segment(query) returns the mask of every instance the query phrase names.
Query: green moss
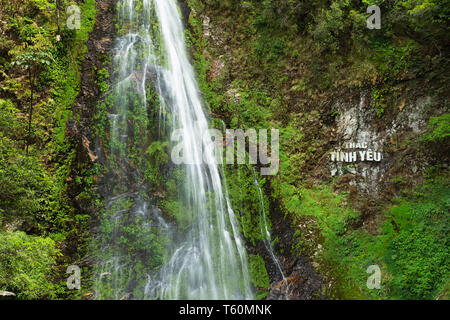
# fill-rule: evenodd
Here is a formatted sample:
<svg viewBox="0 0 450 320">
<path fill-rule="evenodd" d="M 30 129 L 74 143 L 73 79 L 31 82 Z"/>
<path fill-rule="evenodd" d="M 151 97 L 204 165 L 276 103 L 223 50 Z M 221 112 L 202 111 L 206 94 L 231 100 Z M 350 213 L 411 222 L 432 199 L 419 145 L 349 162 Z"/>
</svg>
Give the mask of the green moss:
<svg viewBox="0 0 450 320">
<path fill-rule="evenodd" d="M 430 118 L 427 130 L 420 139 L 424 142 L 431 144 L 445 144 L 448 140 L 450 136 L 450 113 L 446 113 L 439 116 Z"/>
<path fill-rule="evenodd" d="M 265 263 L 261 256 L 257 255 L 251 254 L 249 256 L 249 268 L 251 279 L 251 281 L 257 290 L 256 299 L 262 299 L 266 297 L 268 293 L 268 289 L 270 285 L 269 277 L 267 273 Z"/>
<path fill-rule="evenodd" d="M 155 188 L 159 188 L 159 186 L 163 185 L 166 179 L 165 176 L 166 168 L 169 161 L 168 148 L 168 142 L 154 141 L 147 149 L 145 153 L 148 157 L 145 168 L 145 175 L 149 185 Z"/>
<path fill-rule="evenodd" d="M 108 68 L 103 68 L 99 70 L 98 69 L 97 75 L 98 83 L 100 90 L 101 93 L 106 93 L 110 88 L 110 87 L 107 81 L 109 78 L 109 73 L 107 69 Z"/>
<path fill-rule="evenodd" d="M 392 207 L 387 213 L 388 221 L 384 226 L 385 233 L 392 230 L 392 240 L 388 242 L 385 258 L 388 269 L 392 276 L 389 286 L 394 297 L 405 299 L 435 299 L 438 295 L 448 284 L 450 280 L 450 250 L 448 245 L 450 201 L 450 187 L 440 179 L 433 181 L 435 184 L 428 184 L 418 190 L 426 194 L 415 199 L 403 200 L 401 204 Z"/>
<path fill-rule="evenodd" d="M 264 238 L 264 233 L 260 231 L 264 229 L 264 221 L 261 215 L 263 211 L 262 205 L 264 205 L 264 210 L 266 214 L 269 212 L 268 207 L 268 198 L 263 194 L 263 202 L 261 205 L 259 191 L 255 183 L 253 170 L 246 166 L 236 166 L 232 167 L 226 168 L 226 176 L 227 186 L 232 207 L 236 213 L 239 221 L 242 232 L 245 238 L 250 245 L 255 246 L 258 241 L 262 241 Z M 265 180 L 261 179 L 259 182 L 261 186 L 264 186 Z M 268 226 L 270 231 L 270 218 L 267 216 Z"/>
<path fill-rule="evenodd" d="M 314 221 L 314 228 L 299 229 L 296 234 L 299 239 L 294 248 L 313 253 L 317 242 L 322 243 L 324 250 L 319 252 L 320 270 L 332 276 L 335 281 L 330 294 L 338 298 L 351 299 L 369 298 L 376 299 L 383 298 L 406 299 L 433 299 L 448 286 L 450 252 L 447 245 L 448 221 L 448 205 L 450 193 L 444 179 L 434 179 L 417 190 L 416 196 L 397 200 L 400 203 L 384 209 L 384 220 L 378 233 L 374 234 L 366 230 L 354 229 L 353 223 L 358 220 L 359 214 L 348 207 L 345 195 L 332 192 L 329 186 L 314 187 L 310 189 L 300 189 L 301 198 L 292 198 L 287 210 L 293 210 L 296 218 L 295 224 L 301 223 L 305 218 Z M 376 264 L 381 268 L 382 280 L 380 291 L 367 289 L 366 281 L 369 276 L 366 272 L 367 267 Z M 315 239 L 308 238 L 309 231 L 315 233 Z"/>
</svg>

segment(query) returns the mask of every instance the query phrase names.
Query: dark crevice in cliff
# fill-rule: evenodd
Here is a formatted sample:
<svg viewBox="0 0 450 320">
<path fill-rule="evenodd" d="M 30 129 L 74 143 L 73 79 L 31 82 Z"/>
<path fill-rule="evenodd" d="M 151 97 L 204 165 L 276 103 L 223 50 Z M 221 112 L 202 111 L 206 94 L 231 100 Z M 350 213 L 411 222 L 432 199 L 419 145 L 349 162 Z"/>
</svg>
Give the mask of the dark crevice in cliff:
<svg viewBox="0 0 450 320">
<path fill-rule="evenodd" d="M 95 132 L 95 117 L 98 112 L 97 108 L 98 102 L 101 97 L 101 92 L 98 83 L 97 71 L 106 66 L 110 55 L 115 34 L 114 20 L 116 0 L 101 0 L 96 2 L 97 15 L 94 27 L 86 44 L 87 52 L 81 65 L 80 75 L 81 79 L 78 96 L 73 107 L 73 118 L 67 122 L 67 135 L 70 139 L 70 143 L 74 146 L 75 154 L 72 162 L 67 191 L 77 215 L 86 214 L 94 218 L 96 210 L 94 201 L 101 186 L 94 187 L 76 183 L 78 177 L 85 175 L 88 170 L 92 168 L 94 163 L 101 161 L 102 148 Z M 78 264 L 92 266 L 92 260 L 86 252 L 80 254 L 88 256 Z M 90 194 L 88 198 L 81 196 L 83 192 L 90 189 Z M 72 251 L 76 252 L 78 247 L 76 243 L 71 243 Z M 98 181 L 96 175 L 93 180 Z"/>
</svg>

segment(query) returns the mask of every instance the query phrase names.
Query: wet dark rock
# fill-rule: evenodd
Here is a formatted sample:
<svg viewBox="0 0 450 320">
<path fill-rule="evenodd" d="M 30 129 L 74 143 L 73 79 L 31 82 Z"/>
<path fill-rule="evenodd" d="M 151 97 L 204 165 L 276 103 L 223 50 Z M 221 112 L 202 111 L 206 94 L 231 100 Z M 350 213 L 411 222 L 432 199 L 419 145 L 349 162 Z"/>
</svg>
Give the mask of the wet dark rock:
<svg viewBox="0 0 450 320">
<path fill-rule="evenodd" d="M 83 195 L 87 187 L 76 183 L 77 179 L 92 167 L 94 161 L 101 163 L 103 159 L 102 148 L 99 141 L 94 136 L 93 128 L 95 127 L 94 119 L 101 94 L 98 84 L 96 72 L 104 67 L 104 63 L 107 56 L 110 56 L 111 47 L 116 33 L 114 22 L 115 15 L 114 10 L 117 0 L 100 0 L 96 2 L 97 15 L 95 24 L 93 29 L 89 36 L 89 40 L 86 42 L 87 52 L 82 63 L 80 72 L 81 78 L 80 89 L 78 95 L 72 108 L 73 113 L 73 117 L 69 119 L 67 125 L 66 136 L 75 151 L 75 155 L 71 162 L 70 172 L 67 181 L 67 188 L 68 198 L 72 199 L 72 205 L 76 214 L 83 214 L 94 216 L 93 200 Z M 64 254 L 71 255 L 79 251 L 79 245 L 78 240 L 74 240 L 65 250 Z M 101 184 L 98 189 L 101 190 Z"/>
<path fill-rule="evenodd" d="M 186 2 L 185 0 L 181 0 L 179 1 L 179 5 L 181 12 L 182 19 L 185 27 L 189 27 L 189 22 L 190 8 Z"/>
<path fill-rule="evenodd" d="M 292 244 L 295 243 L 294 232 L 291 220 L 283 216 L 279 204 L 272 202 L 270 207 L 272 226 L 272 238 L 278 237 L 279 241 L 274 248 L 286 277 L 287 278 L 283 279 L 269 255 L 265 253 L 260 253 L 265 261 L 271 284 L 266 300 L 303 300 L 324 299 L 328 298 L 323 293 L 326 286 L 324 280 L 321 275 L 316 272 L 309 257 L 302 254 L 292 253 Z"/>
</svg>

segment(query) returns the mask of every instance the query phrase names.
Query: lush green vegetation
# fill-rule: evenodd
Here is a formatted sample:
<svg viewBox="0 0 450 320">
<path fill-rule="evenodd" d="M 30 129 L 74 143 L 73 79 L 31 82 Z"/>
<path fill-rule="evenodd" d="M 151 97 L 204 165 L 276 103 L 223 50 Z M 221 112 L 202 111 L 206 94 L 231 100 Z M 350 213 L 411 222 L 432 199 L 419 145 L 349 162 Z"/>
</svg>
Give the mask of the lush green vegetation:
<svg viewBox="0 0 450 320">
<path fill-rule="evenodd" d="M 450 121 L 450 113 L 444 113 L 442 115 L 430 118 L 427 130 L 421 137 L 421 142 L 423 142 L 425 148 L 432 152 L 436 156 L 443 162 L 448 161 L 449 150 L 450 146 L 450 129 L 449 125 Z"/>
<path fill-rule="evenodd" d="M 301 224 L 309 220 L 317 221 L 313 225 L 297 231 L 298 241 L 295 248 L 299 250 L 310 250 L 314 252 L 314 246 L 320 243 L 324 248 L 316 258 L 321 263 L 320 270 L 325 273 L 334 270 L 332 276 L 340 282 L 336 295 L 346 298 L 360 298 L 431 299 L 438 296 L 445 297 L 440 295 L 448 281 L 448 273 L 450 254 L 448 246 L 448 226 L 449 213 L 448 204 L 450 193 L 447 178 L 430 178 L 429 182 L 409 196 L 395 199 L 394 203 L 383 209 L 383 214 L 375 226 L 357 229 L 355 225 L 361 215 L 351 210 L 344 195 L 334 193 L 327 185 L 298 191 L 302 196 L 302 202 L 295 206 L 296 223 Z M 368 275 L 365 269 L 374 264 L 380 265 L 382 273 L 381 290 L 370 290 L 365 286 Z"/>
<path fill-rule="evenodd" d="M 0 287 L 5 290 L 16 292 L 19 299 L 56 298 L 60 293 L 52 278 L 55 272 L 54 268 L 59 251 L 56 247 L 56 243 L 50 238 L 46 238 L 28 235 L 21 231 L 13 232 L 6 231 L 0 233 Z"/>
<path fill-rule="evenodd" d="M 449 210 L 448 161 L 449 147 L 448 80 L 449 58 L 448 54 L 450 2 L 434 0 L 331 0 L 247 0 L 187 0 L 190 8 L 188 39 L 201 90 L 216 128 L 222 129 L 222 119 L 228 129 L 278 128 L 280 132 L 280 172 L 276 177 L 257 178 L 264 193 L 261 203 L 252 168 L 247 166 L 228 166 L 223 170 L 229 195 L 249 251 L 250 273 L 258 298 L 264 298 L 270 285 L 264 261 L 255 251 L 261 244 L 261 215 L 263 205 L 268 218 L 270 205 L 279 205 L 286 218 L 292 220 L 296 238 L 291 254 L 307 254 L 318 265 L 317 270 L 334 284 L 328 294 L 336 298 L 449 299 Z M 95 187 L 100 175 L 117 179 L 124 164 L 121 160 L 126 151 L 130 166 L 138 169 L 138 174 L 126 181 L 127 186 L 146 184 L 149 189 L 139 195 L 151 198 L 167 217 L 182 230 L 192 220 L 192 213 L 180 207 L 179 190 L 184 187 L 183 174 L 169 165 L 169 141 L 158 140 L 160 125 L 155 111 L 160 102 L 156 93 L 148 87 L 148 111 L 138 107 L 140 98 L 128 90 L 126 96 L 110 93 L 109 76 L 118 70 L 103 68 L 92 73 L 102 95 L 90 128 L 101 141 L 112 141 L 111 147 L 103 150 L 110 163 L 109 167 L 84 163 L 77 157 L 76 144 L 67 134 L 69 121 L 79 121 L 80 115 L 73 113 L 81 82 L 81 65 L 87 51 L 86 43 L 97 16 L 96 1 L 0 0 L 0 290 L 14 291 L 20 299 L 79 298 L 92 288 L 91 268 L 83 267 L 82 291 L 68 291 L 65 286 L 66 268 L 85 259 L 90 245 L 90 219 L 103 220 L 99 228 L 108 243 L 117 229 L 112 220 L 115 210 L 123 211 L 128 224 L 117 238 L 117 245 L 136 268 L 129 277 L 144 282 L 143 276 L 149 269 L 157 270 L 164 259 L 164 236 L 155 228 L 141 229 L 142 219 L 131 215 L 129 211 L 134 202 L 125 198 L 91 217 L 73 203 L 100 208 L 106 205 L 96 196 Z M 426 95 L 435 99 L 431 108 L 424 110 L 427 127 L 423 135 L 401 135 L 386 149 L 395 161 L 391 182 L 368 211 L 363 197 L 339 179 L 331 180 L 323 174 L 325 155 L 336 144 L 328 136 L 337 113 L 332 103 L 342 97 L 350 99 L 357 92 L 366 92 L 381 129 L 405 106 L 401 101 L 413 101 L 416 96 Z M 106 113 L 125 100 L 132 106 L 127 116 L 133 123 L 122 123 L 129 133 L 127 140 L 113 139 Z M 368 30 L 366 8 L 372 4 L 380 5 L 382 12 L 381 30 Z M 369 290 L 366 285 L 368 265 L 378 264 L 382 272 L 381 290 Z M 70 30 L 66 24 L 66 6 L 76 3 L 81 9 L 80 29 Z M 402 160 L 410 154 L 417 155 L 414 161 L 428 160 L 418 175 L 411 175 Z M 126 185 L 118 183 L 112 193 L 119 195 Z M 105 297 L 112 297 L 106 284 L 101 283 Z M 70 194 L 69 184 L 79 189 L 76 195 Z"/>
<path fill-rule="evenodd" d="M 448 114 L 434 113 L 440 108 L 445 109 L 446 89 L 448 85 L 448 54 L 443 43 L 448 42 L 449 3 L 437 1 L 269 1 L 204 1 L 190 0 L 189 5 L 196 10 L 190 16 L 192 46 L 201 87 L 213 115 L 222 118 L 228 128 L 244 128 L 275 127 L 280 130 L 280 175 L 265 182 L 272 190 L 269 201 L 279 203 L 287 218 L 294 220 L 297 242 L 293 244 L 293 252 L 306 254 L 319 264 L 318 270 L 334 283 L 328 295 L 340 298 L 372 298 L 427 299 L 448 296 L 448 254 L 444 229 L 448 227 L 448 209 L 444 206 L 448 198 L 447 171 L 442 165 L 448 161 Z M 425 184 L 423 196 L 413 195 L 413 189 L 421 182 L 408 175 L 405 168 L 397 169 L 392 184 L 404 198 L 399 199 L 386 187 L 386 193 L 368 206 L 364 198 L 341 180 L 325 179 L 320 165 L 333 144 L 329 136 L 331 126 L 338 112 L 332 108 L 332 102 L 343 97 L 351 97 L 354 91 L 368 93 L 373 111 L 381 123 L 388 123 L 402 106 L 402 102 L 419 94 L 438 98 L 433 110 L 422 110 L 431 117 L 426 133 L 417 140 L 405 134 L 386 150 L 391 153 L 414 152 L 424 157 L 433 153 L 431 162 L 440 165 L 443 181 L 430 180 Z M 369 31 L 366 26 L 366 8 L 372 4 L 379 5 L 382 13 L 382 29 Z M 367 290 L 367 266 L 378 263 L 383 273 L 381 290 Z M 245 191 L 235 197 L 242 200 L 253 194 L 250 183 L 240 180 L 239 185 Z M 435 207 L 441 214 L 438 219 L 430 213 L 431 199 L 436 199 Z M 235 171 L 227 173 L 231 182 L 243 173 Z M 428 247 L 435 249 L 422 256 L 418 253 Z M 250 208 L 251 201 L 246 201 L 250 213 L 255 211 Z M 243 223 L 244 233 L 251 234 Z"/>
<path fill-rule="evenodd" d="M 410 200 L 402 201 L 388 211 L 387 221 L 383 227 L 386 237 L 392 237 L 388 243 L 385 258 L 388 270 L 392 274 L 392 278 L 388 285 L 393 297 L 397 297 L 409 299 L 431 299 L 435 297 L 448 298 L 448 293 L 443 292 L 444 287 L 448 284 L 450 255 L 448 233 L 449 235 L 449 212 L 450 190 L 448 184 L 437 179 L 427 184 L 417 192 L 416 196 Z"/>
<path fill-rule="evenodd" d="M 95 21 L 95 1 L 89 0 L 79 4 L 82 13 L 81 29 L 71 30 L 67 28 L 65 8 L 70 5 L 70 1 L 60 1 L 28 0 L 24 1 L 2 1 L 0 8 L 1 31 L 0 86 L 0 232 L 2 241 L 0 274 L 2 290 L 12 290 L 20 298 L 58 298 L 72 296 L 71 292 L 65 290 L 65 268 L 84 257 L 88 241 L 88 216 L 77 214 L 67 193 L 67 185 L 74 158 L 74 145 L 66 137 L 66 124 L 72 113 L 73 104 L 79 92 L 80 74 L 80 64 L 87 50 L 85 44 Z M 83 186 L 93 175 L 88 171 L 82 171 L 78 183 Z"/>
</svg>

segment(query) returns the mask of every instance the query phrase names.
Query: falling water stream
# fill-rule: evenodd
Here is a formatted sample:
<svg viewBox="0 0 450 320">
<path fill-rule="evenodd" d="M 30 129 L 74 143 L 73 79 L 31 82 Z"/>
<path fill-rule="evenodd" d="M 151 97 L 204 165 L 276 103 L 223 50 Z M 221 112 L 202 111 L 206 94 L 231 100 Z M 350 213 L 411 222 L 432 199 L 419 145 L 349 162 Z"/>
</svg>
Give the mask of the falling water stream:
<svg viewBox="0 0 450 320">
<path fill-rule="evenodd" d="M 259 224 L 261 229 L 261 234 L 264 238 L 263 242 L 265 247 L 269 254 L 276 267 L 282 278 L 284 281 L 286 278 L 281 266 L 280 262 L 276 255 L 275 255 L 273 247 L 271 243 L 271 235 L 268 226 L 264 203 L 263 196 L 261 188 L 257 179 L 255 170 L 253 169 L 254 178 L 254 182 L 258 190 L 259 197 L 261 209 L 259 214 L 260 222 Z"/>
<path fill-rule="evenodd" d="M 109 115 L 110 171 L 121 179 L 110 179 L 109 190 L 113 190 L 107 199 L 97 240 L 99 248 L 97 256 L 95 291 L 98 299 L 253 299 L 253 294 L 250 284 L 246 252 L 239 232 L 237 220 L 229 202 L 219 167 L 215 163 L 208 126 L 194 73 L 186 52 L 184 30 L 176 0 L 119 0 L 117 21 L 120 31 L 116 42 L 113 63 L 115 73 L 112 90 L 112 107 Z M 149 186 L 143 183 L 141 168 L 135 166 L 136 158 L 128 153 L 131 141 L 138 149 L 145 144 L 148 107 L 154 100 L 149 88 L 155 91 L 158 96 L 156 109 L 160 136 L 152 139 L 168 139 L 176 129 L 185 162 L 181 166 L 183 186 L 179 189 L 180 213 L 184 218 L 182 226 L 179 220 L 168 219 L 146 194 Z M 131 244 L 126 239 L 134 239 Z M 159 260 L 155 262 L 155 254 Z"/>
</svg>

